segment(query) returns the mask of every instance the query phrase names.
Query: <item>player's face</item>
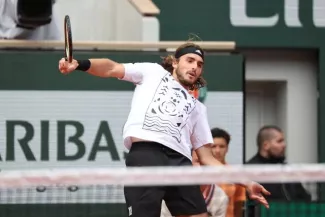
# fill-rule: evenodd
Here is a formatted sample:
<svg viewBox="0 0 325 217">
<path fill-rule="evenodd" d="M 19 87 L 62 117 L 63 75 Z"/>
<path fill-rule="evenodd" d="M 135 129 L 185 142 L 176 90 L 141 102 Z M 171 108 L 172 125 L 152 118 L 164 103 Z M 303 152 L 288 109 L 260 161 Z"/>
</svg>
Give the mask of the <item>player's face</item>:
<svg viewBox="0 0 325 217">
<path fill-rule="evenodd" d="M 267 142 L 267 146 L 266 144 L 268 154 L 272 157 L 277 157 L 277 158 L 286 156 L 285 155 L 285 151 L 286 147 L 284 136 L 283 133 L 279 132 L 274 130 L 273 134 L 273 138 L 268 141 Z"/>
<path fill-rule="evenodd" d="M 223 138 L 214 138 L 213 140 L 214 142 L 212 146 L 212 153 L 214 157 L 218 160 L 222 162 L 225 161 L 225 158 L 228 151 L 228 145 L 225 139 Z"/>
<path fill-rule="evenodd" d="M 195 54 L 187 54 L 182 56 L 178 59 L 180 60 L 173 63 L 174 70 L 175 69 L 174 74 L 174 78 L 176 75 L 176 79 L 184 86 L 190 86 L 194 84 L 201 75 L 202 73 L 203 65 L 203 61 L 201 57 L 199 55 Z"/>
</svg>

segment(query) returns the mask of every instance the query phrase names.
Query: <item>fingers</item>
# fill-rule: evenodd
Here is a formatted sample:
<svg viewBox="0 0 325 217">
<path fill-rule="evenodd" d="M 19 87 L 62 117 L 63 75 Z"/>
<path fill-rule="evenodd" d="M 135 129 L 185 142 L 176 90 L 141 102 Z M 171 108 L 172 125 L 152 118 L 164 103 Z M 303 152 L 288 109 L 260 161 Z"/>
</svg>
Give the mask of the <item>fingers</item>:
<svg viewBox="0 0 325 217">
<path fill-rule="evenodd" d="M 64 58 L 62 58 L 59 62 L 59 68 L 64 68 L 64 67 L 66 64 L 66 62 Z"/>
<path fill-rule="evenodd" d="M 72 71 L 73 71 L 73 67 L 71 67 L 71 65 L 64 59 L 66 58 L 62 58 L 59 62 L 59 66 L 57 67 L 59 67 L 59 71 L 63 74 L 67 74 Z"/>
<path fill-rule="evenodd" d="M 59 62 L 59 69 L 62 73 L 66 71 L 66 69 L 65 64 L 66 66 L 65 62 L 66 62 L 64 58 L 62 58 Z"/>
<path fill-rule="evenodd" d="M 252 199 L 257 201 L 267 208 L 269 208 L 269 205 L 266 199 L 264 198 L 266 197 L 256 195 L 252 195 L 254 196 L 251 196 L 251 200 Z"/>
<path fill-rule="evenodd" d="M 267 208 L 269 208 L 269 205 L 267 201 L 263 195 L 268 195 L 272 194 L 268 191 L 261 185 L 257 183 L 253 183 L 252 188 L 250 194 L 250 198 L 257 201 Z"/>
<path fill-rule="evenodd" d="M 259 185 L 260 189 L 260 192 L 265 195 L 271 195 L 271 193 L 265 189 L 262 185 Z"/>
<path fill-rule="evenodd" d="M 70 71 L 70 72 L 74 70 L 75 68 L 75 66 L 70 64 L 68 66 L 68 71 Z"/>
<path fill-rule="evenodd" d="M 265 195 L 270 195 L 272 194 L 263 187 L 262 189 L 262 193 Z"/>
<path fill-rule="evenodd" d="M 261 193 L 265 195 L 269 195 L 272 194 L 268 191 L 261 185 L 257 183 L 256 184 L 260 190 Z"/>
<path fill-rule="evenodd" d="M 269 205 L 265 198 L 258 200 L 261 204 L 267 208 L 269 208 Z"/>
</svg>

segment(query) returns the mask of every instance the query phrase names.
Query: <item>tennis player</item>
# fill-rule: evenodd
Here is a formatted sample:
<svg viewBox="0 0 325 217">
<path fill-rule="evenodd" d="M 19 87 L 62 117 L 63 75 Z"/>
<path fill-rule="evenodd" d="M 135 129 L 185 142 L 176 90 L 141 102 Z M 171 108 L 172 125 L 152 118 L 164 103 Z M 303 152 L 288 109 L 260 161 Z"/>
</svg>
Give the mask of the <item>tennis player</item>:
<svg viewBox="0 0 325 217">
<path fill-rule="evenodd" d="M 190 90 L 200 88 L 206 84 L 202 76 L 204 61 L 204 52 L 198 45 L 189 42 L 182 45 L 178 48 L 173 56 L 167 56 L 161 64 L 145 62 L 141 63 L 119 63 L 106 58 L 100 59 L 74 60 L 70 63 L 63 58 L 59 61 L 59 69 L 64 75 L 75 70 L 85 71 L 91 75 L 108 78 L 112 77 L 134 83 L 136 86 L 131 104 L 131 109 L 123 130 L 124 144 L 129 151 L 125 162 L 127 167 L 154 166 L 192 166 L 191 152 L 193 148 L 196 152 L 202 165 L 223 165 L 213 157 L 211 150 L 212 138 L 207 118 L 207 108 L 187 92 Z M 201 193 L 199 185 L 189 186 L 125 187 L 124 192 L 129 215 L 133 217 L 160 217 L 162 200 L 164 199 L 168 208 L 173 216 L 208 217 L 205 201 Z M 262 194 L 270 194 L 266 189 L 257 183 L 251 182 L 244 184 L 251 198 L 257 200 L 268 208 L 268 203 Z"/>
</svg>

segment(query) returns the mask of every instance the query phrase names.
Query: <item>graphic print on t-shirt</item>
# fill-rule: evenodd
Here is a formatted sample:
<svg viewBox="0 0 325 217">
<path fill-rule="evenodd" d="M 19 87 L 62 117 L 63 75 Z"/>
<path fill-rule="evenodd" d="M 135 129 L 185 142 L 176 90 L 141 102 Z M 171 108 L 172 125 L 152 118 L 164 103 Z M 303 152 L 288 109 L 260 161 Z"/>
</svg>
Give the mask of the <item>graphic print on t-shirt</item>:
<svg viewBox="0 0 325 217">
<path fill-rule="evenodd" d="M 186 125 L 186 121 L 193 110 L 195 109 L 196 99 L 189 94 L 182 88 L 178 84 L 169 73 L 163 77 L 157 89 L 153 99 L 146 113 L 144 122 L 143 129 L 153 131 L 164 133 L 170 135 L 174 138 L 180 143 L 181 141 L 181 129 Z"/>
</svg>

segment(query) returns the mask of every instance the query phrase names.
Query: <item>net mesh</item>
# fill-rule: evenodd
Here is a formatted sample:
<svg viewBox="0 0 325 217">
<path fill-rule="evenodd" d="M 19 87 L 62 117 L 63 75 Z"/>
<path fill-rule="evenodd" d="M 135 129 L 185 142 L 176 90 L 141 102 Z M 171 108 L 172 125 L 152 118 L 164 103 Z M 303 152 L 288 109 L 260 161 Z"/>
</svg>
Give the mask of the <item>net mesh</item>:
<svg viewBox="0 0 325 217">
<path fill-rule="evenodd" d="M 2 188 L 0 191 L 0 204 L 36 204 L 59 203 L 122 203 L 124 202 L 123 187 L 119 186 L 107 185 L 97 185 L 79 186 L 75 185 L 71 186 L 65 185 L 67 186 L 44 186 L 17 188 L 12 187 L 10 188 Z"/>
<path fill-rule="evenodd" d="M 149 185 L 174 185 L 226 183 L 230 184 L 252 180 L 262 183 L 285 183 L 300 182 L 306 184 L 308 191 L 315 195 L 321 190 L 315 185 L 325 181 L 325 165 L 321 164 L 268 166 L 256 165 L 237 165 L 226 167 L 187 167 L 127 168 L 111 168 L 105 169 L 99 168 L 87 169 L 29 170 L 25 171 L 11 170 L 0 172 L 0 216 L 13 217 L 32 217 L 37 216 L 74 217 L 128 216 L 123 193 L 123 186 L 128 185 L 136 186 Z M 321 216 L 325 214 L 325 204 L 315 197 L 313 201 L 288 200 L 284 201 L 270 201 L 270 209 L 266 209 L 249 200 L 245 202 L 243 216 L 262 217 L 299 216 L 303 217 L 316 216 Z"/>
</svg>

